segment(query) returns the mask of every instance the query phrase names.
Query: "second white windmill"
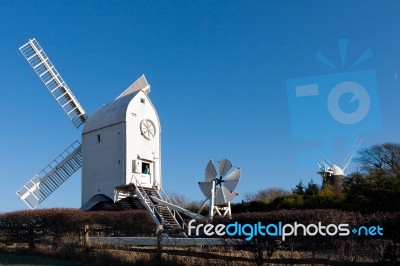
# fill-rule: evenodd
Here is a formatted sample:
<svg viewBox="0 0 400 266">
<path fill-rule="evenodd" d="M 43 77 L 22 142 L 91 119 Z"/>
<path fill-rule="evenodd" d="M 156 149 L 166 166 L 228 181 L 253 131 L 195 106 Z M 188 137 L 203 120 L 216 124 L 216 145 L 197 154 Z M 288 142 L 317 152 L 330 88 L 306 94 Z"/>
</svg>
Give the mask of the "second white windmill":
<svg viewBox="0 0 400 266">
<path fill-rule="evenodd" d="M 198 182 L 202 192 L 206 198 L 204 202 L 203 207 L 209 202 L 209 218 L 211 218 L 215 215 L 226 216 L 231 217 L 231 201 L 238 196 L 238 193 L 234 192 L 240 180 L 240 168 L 233 166 L 230 160 L 226 159 L 221 159 L 215 163 L 212 159 L 209 161 L 206 167 L 205 174 L 205 182 Z M 215 166 L 218 165 L 218 173 Z"/>
<path fill-rule="evenodd" d="M 332 185 L 335 189 L 340 191 L 343 182 L 343 178 L 346 176 L 345 172 L 357 150 L 363 141 L 362 138 L 358 138 L 353 145 L 353 147 L 343 162 L 343 166 L 341 167 L 329 161 L 321 156 L 321 160 L 317 162 L 318 168 L 317 173 L 321 175 L 323 183 L 323 185 L 328 184 Z"/>
</svg>

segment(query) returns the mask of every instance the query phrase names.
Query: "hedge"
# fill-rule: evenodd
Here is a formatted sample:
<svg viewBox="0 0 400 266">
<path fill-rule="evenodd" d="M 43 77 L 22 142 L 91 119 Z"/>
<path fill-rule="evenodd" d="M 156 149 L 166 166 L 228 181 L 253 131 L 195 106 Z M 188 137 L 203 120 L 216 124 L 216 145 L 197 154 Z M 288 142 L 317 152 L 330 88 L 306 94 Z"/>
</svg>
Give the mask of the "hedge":
<svg viewBox="0 0 400 266">
<path fill-rule="evenodd" d="M 35 242 L 49 239 L 58 240 L 67 237 L 74 237 L 80 239 L 85 235 L 122 236 L 148 236 L 154 233 L 155 227 L 147 212 L 142 210 L 120 211 L 104 211 L 88 212 L 75 209 L 45 209 L 39 210 L 19 211 L 0 214 L 0 242 L 20 242 L 29 243 L 30 247 L 34 247 Z"/>
</svg>

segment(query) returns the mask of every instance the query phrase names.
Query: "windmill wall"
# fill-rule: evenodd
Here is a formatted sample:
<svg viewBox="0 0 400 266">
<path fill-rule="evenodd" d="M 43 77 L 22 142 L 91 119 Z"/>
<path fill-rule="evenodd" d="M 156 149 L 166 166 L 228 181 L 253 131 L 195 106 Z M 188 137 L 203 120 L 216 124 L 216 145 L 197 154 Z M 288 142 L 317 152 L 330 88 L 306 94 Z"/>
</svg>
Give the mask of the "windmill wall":
<svg viewBox="0 0 400 266">
<path fill-rule="evenodd" d="M 115 100 L 103 106 L 90 117 L 85 124 L 82 136 L 83 158 L 82 181 L 82 205 L 84 205 L 92 198 L 97 195 L 106 195 L 110 200 L 114 199 L 115 189 L 129 185 L 130 183 L 139 184 L 144 187 L 160 189 L 161 185 L 161 168 L 160 125 L 157 113 L 147 94 L 142 91 L 136 92 Z M 143 120 L 151 120 L 155 128 L 155 134 L 150 138 L 144 136 L 141 127 Z M 143 170 L 145 165 L 149 166 L 150 174 L 144 173 Z"/>
<path fill-rule="evenodd" d="M 91 132 L 82 136 L 84 165 L 82 172 L 82 203 L 86 202 L 92 197 L 97 194 L 102 194 L 112 199 L 115 187 L 122 184 L 124 180 L 124 156 L 121 151 L 125 148 L 124 139 L 125 123 L 123 122 L 97 130 Z"/>
<path fill-rule="evenodd" d="M 130 102 L 127 113 L 126 122 L 126 157 L 127 161 L 126 168 L 126 184 L 133 183 L 136 181 L 140 181 L 141 185 L 145 187 L 161 187 L 161 145 L 160 132 L 161 130 L 158 116 L 150 100 L 145 93 L 141 93 Z M 140 130 L 141 123 L 145 118 L 153 121 L 155 128 L 155 136 L 150 139 L 143 137 Z M 148 163 L 150 168 L 150 174 L 148 177 L 142 173 L 142 165 Z"/>
<path fill-rule="evenodd" d="M 344 187 L 344 180 L 345 176 L 343 175 L 324 175 L 323 178 L 322 187 L 324 187 L 327 185 L 331 186 L 333 191 L 335 195 L 340 195 L 343 191 Z"/>
</svg>

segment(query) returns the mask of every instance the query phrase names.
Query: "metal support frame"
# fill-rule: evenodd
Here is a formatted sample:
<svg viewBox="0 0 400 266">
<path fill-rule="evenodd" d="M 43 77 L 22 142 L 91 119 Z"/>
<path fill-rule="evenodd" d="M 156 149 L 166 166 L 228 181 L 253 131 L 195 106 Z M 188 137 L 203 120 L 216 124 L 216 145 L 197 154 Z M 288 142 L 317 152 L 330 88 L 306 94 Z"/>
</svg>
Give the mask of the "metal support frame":
<svg viewBox="0 0 400 266">
<path fill-rule="evenodd" d="M 200 214 L 202 210 L 208 202 L 209 204 L 209 211 L 208 218 L 211 220 L 217 214 L 221 216 L 228 216 L 230 220 L 232 218 L 231 211 L 231 203 L 227 201 L 227 206 L 223 206 L 215 205 L 215 199 L 216 183 L 214 179 L 213 181 L 211 181 L 212 184 L 210 193 L 206 198 L 202 206 L 198 212 L 198 216 Z"/>
<path fill-rule="evenodd" d="M 214 215 L 215 201 L 215 191 L 216 185 L 215 185 L 216 183 L 214 179 L 212 182 L 212 187 L 210 195 L 210 199 L 209 212 L 209 218 L 212 219 Z"/>
</svg>

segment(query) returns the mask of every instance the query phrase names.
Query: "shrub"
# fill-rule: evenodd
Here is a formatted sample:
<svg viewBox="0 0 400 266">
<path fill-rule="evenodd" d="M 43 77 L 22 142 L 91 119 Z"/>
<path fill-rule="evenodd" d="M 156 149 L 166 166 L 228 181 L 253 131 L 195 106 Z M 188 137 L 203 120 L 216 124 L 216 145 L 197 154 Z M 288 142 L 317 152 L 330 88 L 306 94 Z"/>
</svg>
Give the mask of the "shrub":
<svg viewBox="0 0 400 266">
<path fill-rule="evenodd" d="M 51 238 L 58 242 L 65 238 L 72 237 L 74 239 L 83 237 L 89 227 L 88 235 L 96 235 L 100 234 L 106 236 L 146 236 L 154 233 L 154 229 L 153 222 L 145 211 L 141 210 L 123 211 L 118 212 L 114 211 L 105 211 L 87 212 L 75 209 L 46 209 L 44 210 L 38 210 L 20 211 L 0 214 L 0 234 L 2 242 L 18 242 L 29 243 L 30 248 L 34 248 L 34 242 L 41 241 Z"/>
</svg>

